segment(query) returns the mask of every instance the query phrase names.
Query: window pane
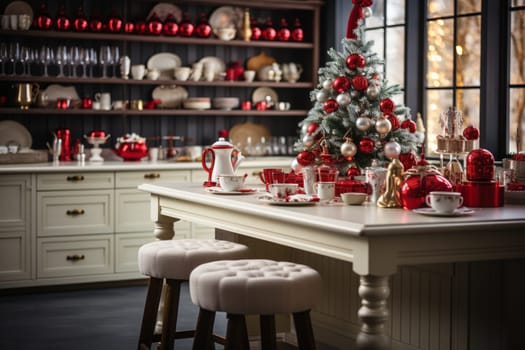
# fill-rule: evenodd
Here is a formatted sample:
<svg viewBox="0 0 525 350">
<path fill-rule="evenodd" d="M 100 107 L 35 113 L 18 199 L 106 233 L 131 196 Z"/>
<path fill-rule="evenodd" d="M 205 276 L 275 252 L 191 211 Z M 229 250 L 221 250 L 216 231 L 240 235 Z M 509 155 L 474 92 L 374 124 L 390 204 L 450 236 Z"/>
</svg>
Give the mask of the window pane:
<svg viewBox="0 0 525 350">
<path fill-rule="evenodd" d="M 404 70 L 405 44 L 405 27 L 393 27 L 391 28 L 387 28 L 387 34 L 386 38 L 387 42 L 386 53 L 386 77 L 391 84 L 398 84 L 404 87 L 404 76 L 405 68 Z"/>
<path fill-rule="evenodd" d="M 457 28 L 456 61 L 457 66 L 456 71 L 456 86 L 480 86 L 480 64 L 481 42 L 481 16 L 470 16 L 457 19 Z"/>
<path fill-rule="evenodd" d="M 375 30 L 370 30 L 366 31 L 366 40 L 369 41 L 373 40 L 375 44 L 374 45 L 372 49 L 372 51 L 376 52 L 380 59 L 385 59 L 384 50 L 384 30 L 382 29 L 373 29 Z M 378 68 L 382 73 L 383 69 L 383 66 L 382 65 Z"/>
<path fill-rule="evenodd" d="M 427 86 L 432 87 L 437 87 L 452 86 L 453 80 L 453 20 L 440 20 L 428 21 L 427 56 Z"/>
<path fill-rule="evenodd" d="M 481 12 L 481 7 L 482 1 L 478 0 L 462 0 L 458 1 L 458 14 L 476 13 Z"/>
<path fill-rule="evenodd" d="M 454 0 L 428 0 L 428 5 L 427 9 L 428 13 L 428 18 L 432 18 L 445 16 L 449 16 L 454 14 Z"/>
<path fill-rule="evenodd" d="M 464 127 L 472 125 L 479 128 L 480 118 L 480 89 L 458 89 L 456 92 L 456 105 L 457 109 L 463 113 L 464 123 Z"/>
<path fill-rule="evenodd" d="M 387 0 L 387 25 L 401 24 L 405 23 L 405 0 Z"/>
<path fill-rule="evenodd" d="M 525 6 L 525 0 L 513 0 L 512 2 L 512 6 Z"/>
<path fill-rule="evenodd" d="M 425 114 L 426 124 L 426 151 L 427 154 L 434 154 L 437 147 L 437 142 L 436 140 L 437 136 L 441 134 L 441 128 L 439 122 L 441 112 L 446 111 L 452 105 L 453 101 L 452 90 L 428 90 L 426 98 L 426 110 Z"/>
<path fill-rule="evenodd" d="M 510 59 L 511 63 L 510 72 L 510 80 L 511 84 L 521 84 L 525 83 L 525 57 L 524 53 L 525 43 L 525 11 L 516 11 L 512 12 L 511 29 L 511 44 Z"/>
<path fill-rule="evenodd" d="M 511 88 L 509 96 L 510 117 L 509 126 L 509 135 L 510 135 L 508 147 L 510 152 L 518 152 L 518 148 L 521 151 L 525 150 L 525 89 L 521 88 Z M 521 147 L 517 147 L 517 142 L 518 130 L 521 141 Z"/>
<path fill-rule="evenodd" d="M 372 12 L 372 16 L 366 19 L 366 24 L 368 28 L 377 27 L 383 27 L 384 25 L 384 0 L 376 0 L 370 8 L 371 8 Z"/>
</svg>

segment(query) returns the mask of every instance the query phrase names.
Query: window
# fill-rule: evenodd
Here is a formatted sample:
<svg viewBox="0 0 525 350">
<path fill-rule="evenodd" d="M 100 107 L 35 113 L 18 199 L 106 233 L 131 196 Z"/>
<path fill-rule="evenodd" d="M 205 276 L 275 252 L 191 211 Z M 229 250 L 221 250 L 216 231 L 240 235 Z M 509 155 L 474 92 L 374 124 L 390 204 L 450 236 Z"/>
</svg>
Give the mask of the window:
<svg viewBox="0 0 525 350">
<path fill-rule="evenodd" d="M 510 9 L 510 50 L 509 54 L 510 68 L 510 75 L 508 88 L 509 90 L 509 135 L 507 147 L 511 153 L 525 150 L 525 139 L 524 135 L 525 123 L 525 0 L 513 0 Z"/>
</svg>

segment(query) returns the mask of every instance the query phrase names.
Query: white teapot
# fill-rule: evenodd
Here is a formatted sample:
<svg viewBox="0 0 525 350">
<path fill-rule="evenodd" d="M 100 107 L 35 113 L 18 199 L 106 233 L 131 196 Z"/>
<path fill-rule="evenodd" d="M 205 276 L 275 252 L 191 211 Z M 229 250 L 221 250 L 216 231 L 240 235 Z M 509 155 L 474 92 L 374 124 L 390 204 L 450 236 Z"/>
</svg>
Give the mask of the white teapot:
<svg viewBox="0 0 525 350">
<path fill-rule="evenodd" d="M 302 65 L 291 62 L 292 63 L 286 63 L 282 64 L 282 68 L 283 76 L 288 82 L 296 82 L 300 77 L 303 71 Z"/>
<path fill-rule="evenodd" d="M 207 183 L 206 181 L 204 186 L 216 186 L 219 175 L 234 175 L 239 165 L 244 158 L 240 151 L 234 147 L 231 143 L 222 138 L 220 138 L 210 147 L 205 148 L 202 154 L 202 167 L 209 174 Z M 206 163 L 206 157 L 209 152 L 211 155 L 211 164 L 209 167 Z M 232 158 L 232 154 L 235 154 L 235 158 Z"/>
</svg>

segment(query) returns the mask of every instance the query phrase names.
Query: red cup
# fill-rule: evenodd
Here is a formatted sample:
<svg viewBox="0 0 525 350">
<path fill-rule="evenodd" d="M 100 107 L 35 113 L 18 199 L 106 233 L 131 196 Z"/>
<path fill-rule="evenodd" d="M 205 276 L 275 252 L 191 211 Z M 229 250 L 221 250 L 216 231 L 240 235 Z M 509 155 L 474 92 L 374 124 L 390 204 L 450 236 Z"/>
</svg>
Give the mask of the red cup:
<svg viewBox="0 0 525 350">
<path fill-rule="evenodd" d="M 255 106 L 256 110 L 263 111 L 263 110 L 267 110 L 268 106 L 268 104 L 264 101 L 258 101 Z"/>
<path fill-rule="evenodd" d="M 85 109 L 92 109 L 92 103 L 93 103 L 92 99 L 88 97 L 84 97 L 82 101 L 82 108 Z"/>
<path fill-rule="evenodd" d="M 248 101 L 243 101 L 241 106 L 242 110 L 251 110 L 252 108 L 252 106 L 251 101 L 247 100 Z"/>
</svg>

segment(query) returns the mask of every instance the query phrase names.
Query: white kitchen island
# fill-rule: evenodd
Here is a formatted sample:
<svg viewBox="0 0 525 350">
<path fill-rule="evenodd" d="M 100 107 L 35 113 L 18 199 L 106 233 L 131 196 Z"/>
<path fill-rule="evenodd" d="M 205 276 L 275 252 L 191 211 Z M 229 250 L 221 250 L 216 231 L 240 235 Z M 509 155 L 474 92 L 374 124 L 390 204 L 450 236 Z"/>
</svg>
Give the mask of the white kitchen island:
<svg viewBox="0 0 525 350">
<path fill-rule="evenodd" d="M 425 216 L 400 209 L 385 209 L 372 206 L 318 205 L 297 207 L 268 205 L 259 201 L 256 195 L 229 196 L 207 193 L 201 185 L 176 184 L 142 184 L 139 189 L 151 193 L 151 217 L 155 224 L 154 235 L 160 239 L 170 239 L 174 236 L 173 221 L 186 220 L 207 225 L 253 239 L 265 241 L 350 263 L 353 271 L 359 275 L 358 291 L 361 301 L 356 309 L 361 325 L 356 341 L 358 348 L 382 349 L 389 347 L 390 339 L 384 327 L 389 321 L 387 301 L 390 292 L 389 277 L 397 273 L 400 266 L 440 263 L 525 258 L 525 206 L 508 206 L 500 208 L 475 208 L 475 214 L 468 216 L 447 218 Z M 346 290 L 342 298 L 349 298 L 355 290 Z"/>
</svg>

